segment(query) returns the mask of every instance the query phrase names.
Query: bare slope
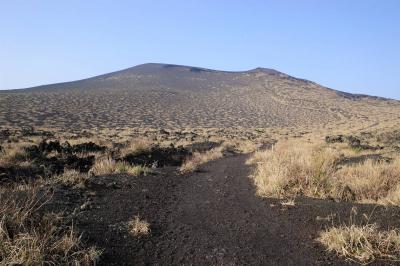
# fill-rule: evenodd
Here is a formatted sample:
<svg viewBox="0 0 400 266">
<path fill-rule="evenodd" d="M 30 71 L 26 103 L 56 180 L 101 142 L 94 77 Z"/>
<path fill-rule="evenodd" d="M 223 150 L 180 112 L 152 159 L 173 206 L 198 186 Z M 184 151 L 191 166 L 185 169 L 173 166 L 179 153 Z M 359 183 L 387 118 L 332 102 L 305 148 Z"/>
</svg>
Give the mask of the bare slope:
<svg viewBox="0 0 400 266">
<path fill-rule="evenodd" d="M 162 64 L 145 64 L 124 70 L 83 80 L 4 92 L 0 93 L 0 124 L 13 126 L 26 125 L 68 128 L 66 127 L 83 128 L 128 126 L 175 127 L 243 127 L 330 126 L 348 122 L 371 124 L 397 118 L 400 110 L 400 102 L 381 98 L 343 93 L 326 88 L 312 82 L 292 77 L 274 70 L 261 68 L 242 72 L 226 72 L 193 67 Z"/>
</svg>

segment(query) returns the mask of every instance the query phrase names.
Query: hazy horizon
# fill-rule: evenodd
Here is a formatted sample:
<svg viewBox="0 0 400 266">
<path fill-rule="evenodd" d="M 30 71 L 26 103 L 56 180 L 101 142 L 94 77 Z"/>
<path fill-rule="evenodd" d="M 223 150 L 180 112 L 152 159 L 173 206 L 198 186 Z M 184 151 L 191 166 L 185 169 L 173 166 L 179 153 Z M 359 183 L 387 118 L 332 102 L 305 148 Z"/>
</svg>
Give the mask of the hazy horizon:
<svg viewBox="0 0 400 266">
<path fill-rule="evenodd" d="M 299 78 L 310 80 L 330 88 L 341 91 L 400 99 L 400 54 L 398 50 L 400 46 L 400 18 L 397 14 L 400 10 L 400 3 L 396 1 L 343 1 L 325 2 L 308 0 L 304 1 L 251 1 L 244 3 L 228 1 L 213 2 L 181 1 L 157 2 L 121 1 L 110 3 L 102 1 L 94 3 L 75 1 L 62 2 L 42 1 L 1 1 L 2 7 L 0 45 L 0 89 L 16 89 L 77 80 L 116 71 L 145 63 L 163 63 L 185 65 L 228 71 L 243 71 L 259 67 L 271 68 Z"/>
</svg>

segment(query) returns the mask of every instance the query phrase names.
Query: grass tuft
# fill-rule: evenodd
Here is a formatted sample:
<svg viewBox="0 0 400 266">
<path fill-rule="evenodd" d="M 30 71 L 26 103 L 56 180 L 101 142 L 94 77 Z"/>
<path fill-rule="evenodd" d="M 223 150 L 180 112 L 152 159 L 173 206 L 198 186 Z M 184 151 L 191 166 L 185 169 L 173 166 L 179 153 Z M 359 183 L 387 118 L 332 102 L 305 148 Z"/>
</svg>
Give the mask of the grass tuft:
<svg viewBox="0 0 400 266">
<path fill-rule="evenodd" d="M 139 216 L 135 216 L 129 223 L 130 231 L 130 233 L 134 236 L 148 235 L 150 231 L 150 225 L 147 221 L 143 220 L 141 220 Z"/>
<path fill-rule="evenodd" d="M 143 174 L 146 175 L 151 172 L 150 168 L 143 166 L 134 166 L 129 164 L 129 163 L 121 161 L 116 162 L 115 160 L 109 157 L 97 160 L 91 170 L 95 175 L 103 175 L 117 173 L 127 173 L 136 176 Z"/>
<path fill-rule="evenodd" d="M 121 151 L 121 153 L 122 157 L 123 157 L 130 154 L 137 154 L 146 151 L 150 150 L 153 146 L 155 144 L 151 141 L 146 139 L 141 138 L 137 138 L 129 142 Z"/>
<path fill-rule="evenodd" d="M 88 178 L 88 175 L 73 169 L 65 169 L 63 174 L 54 177 L 53 179 L 55 182 L 70 186 L 83 187 L 84 187 L 85 182 Z"/>
<path fill-rule="evenodd" d="M 320 233 L 318 240 L 321 243 L 330 251 L 334 251 L 339 255 L 356 261 L 365 264 L 375 261 L 377 259 L 396 261 L 400 261 L 400 234 L 398 230 L 380 231 L 376 224 L 368 224 L 362 226 L 353 224 L 348 226 L 346 225 L 330 228 L 325 231 Z"/>
</svg>

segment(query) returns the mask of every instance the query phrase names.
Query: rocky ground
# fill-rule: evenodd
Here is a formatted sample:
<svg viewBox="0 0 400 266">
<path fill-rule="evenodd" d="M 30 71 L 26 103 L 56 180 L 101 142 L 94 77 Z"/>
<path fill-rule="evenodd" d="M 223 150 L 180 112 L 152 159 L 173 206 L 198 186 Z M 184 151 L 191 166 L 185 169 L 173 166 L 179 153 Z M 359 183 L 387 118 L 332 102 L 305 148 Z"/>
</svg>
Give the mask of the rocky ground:
<svg viewBox="0 0 400 266">
<path fill-rule="evenodd" d="M 100 140 L 88 133 L 81 133 L 78 137 L 84 140 L 74 143 L 74 137 L 56 136 L 46 131 L 12 132 L 2 131 L 3 160 L 7 159 L 9 163 L 0 167 L 1 198 L 5 197 L 16 198 L 32 190 L 37 191 L 39 197 L 45 192 L 50 196 L 48 202 L 38 211 L 44 213 L 61 213 L 64 225 L 72 225 L 75 231 L 81 235 L 84 246 L 93 246 L 102 251 L 99 261 L 99 265 L 351 265 L 355 263 L 328 252 L 316 240 L 320 232 L 331 226 L 350 222 L 350 215 L 356 210 L 358 222 L 370 216 L 370 223 L 375 223 L 382 229 L 400 228 L 400 208 L 340 201 L 333 199 L 314 199 L 302 197 L 290 199 L 263 198 L 258 196 L 250 176 L 254 166 L 247 165 L 246 160 L 251 156 L 229 149 L 224 152 L 221 158 L 199 166 L 198 171 L 182 174 L 178 167 L 194 153 L 205 153 L 221 145 L 219 133 L 225 135 L 225 139 L 231 140 L 234 136 L 241 140 L 258 142 L 266 149 L 276 142 L 259 131 L 243 134 L 239 138 L 234 133 L 214 131 L 203 136 L 194 132 L 149 131 L 142 135 L 155 142 L 146 149 L 125 154 L 121 151 L 130 144 L 122 135 L 108 132 Z M 350 149 L 354 156 L 341 158 L 341 164 L 353 164 L 368 160 L 385 161 L 390 159 L 385 149 L 395 152 L 398 147 L 398 131 L 377 135 L 330 135 L 325 138 L 326 143 L 342 145 Z M 151 173 L 135 175 L 123 173 L 93 174 L 90 170 L 96 161 L 106 156 L 113 156 L 114 161 L 151 167 Z M 149 234 L 132 236 L 130 222 L 136 216 L 149 223 Z M 57 181 L 57 176 L 65 170 L 73 168 L 83 177 L 76 183 Z M 389 261 L 375 261 L 374 265 L 397 265 Z M 17 150 L 22 156 L 10 149 L 22 143 L 24 147 Z M 136 133 L 129 131 L 129 138 L 137 138 Z M 32 182 L 33 188 L 23 185 Z M 185 143 L 184 147 L 176 144 Z M 164 142 L 172 143 L 160 145 Z"/>
<path fill-rule="evenodd" d="M 293 205 L 277 199 L 264 199 L 256 196 L 254 186 L 249 178 L 250 168 L 245 165 L 246 155 L 233 155 L 204 165 L 199 172 L 185 175 L 178 174 L 173 167 L 165 168 L 150 176 L 134 177 L 123 175 L 104 176 L 93 179 L 88 183 L 89 190 L 81 194 L 72 193 L 68 196 L 65 190 L 60 190 L 59 203 L 52 206 L 58 209 L 71 204 L 76 207 L 74 220 L 85 241 L 104 250 L 100 265 L 337 265 L 352 265 L 352 261 L 346 261 L 326 251 L 316 240 L 319 231 L 333 224 L 347 221 L 352 208 L 356 207 L 360 216 L 373 213 L 373 221 L 384 227 L 394 227 L 399 225 L 400 209 L 356 204 L 304 198 L 298 198 Z M 128 223 L 136 215 L 150 223 L 150 234 L 133 238 L 128 231 Z M 378 261 L 374 265 L 395 265 L 394 263 Z M 54 198 L 57 199 L 57 191 Z"/>
</svg>

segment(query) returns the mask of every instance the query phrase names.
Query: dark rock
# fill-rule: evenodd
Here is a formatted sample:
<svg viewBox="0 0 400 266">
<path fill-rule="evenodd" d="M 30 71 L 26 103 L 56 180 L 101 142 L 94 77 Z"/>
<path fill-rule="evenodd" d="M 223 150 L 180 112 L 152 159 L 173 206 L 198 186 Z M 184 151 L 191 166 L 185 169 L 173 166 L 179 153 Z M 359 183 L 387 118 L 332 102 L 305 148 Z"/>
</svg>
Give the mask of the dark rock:
<svg viewBox="0 0 400 266">
<path fill-rule="evenodd" d="M 88 143 L 83 143 L 72 146 L 72 151 L 75 152 L 101 152 L 106 150 L 106 148 L 105 146 L 101 146 L 96 144 L 92 142 L 86 142 Z"/>
<path fill-rule="evenodd" d="M 11 136 L 11 133 L 9 129 L 2 129 L 4 130 L 0 130 L 0 140 L 4 140 L 8 139 L 9 136 Z"/>
<path fill-rule="evenodd" d="M 72 151 L 72 147 L 69 142 L 66 141 L 62 144 L 61 145 L 62 151 L 65 153 L 71 153 Z"/>
<path fill-rule="evenodd" d="M 35 177 L 43 174 L 43 171 L 38 167 L 34 165 L 26 167 L 18 167 L 14 166 L 8 167 L 0 167 L 0 184 L 7 184 L 12 182 L 21 181 L 29 181 L 35 178 Z"/>
<path fill-rule="evenodd" d="M 55 151 L 61 153 L 63 149 L 62 148 L 59 141 L 52 141 L 46 142 L 44 139 L 39 145 L 39 151 L 43 153 L 49 153 Z"/>
<path fill-rule="evenodd" d="M 28 147 L 27 150 L 28 153 L 33 154 L 37 157 L 39 156 L 39 153 L 49 153 L 55 151 L 60 152 L 58 153 L 70 154 L 73 152 L 94 152 L 105 151 L 107 147 L 103 146 L 100 146 L 92 142 L 84 143 L 79 144 L 71 146 L 67 141 L 62 144 L 61 145 L 59 141 L 50 141 L 48 142 L 44 140 L 37 146 Z"/>
<path fill-rule="evenodd" d="M 350 147 L 355 148 L 360 148 L 361 146 L 361 140 L 356 137 L 352 136 L 347 136 L 349 137 L 346 137 L 348 143 Z"/>
<path fill-rule="evenodd" d="M 342 143 L 346 140 L 345 139 L 343 135 L 339 135 L 335 136 L 326 136 L 325 139 L 326 143 Z"/>
<path fill-rule="evenodd" d="M 186 149 L 182 147 L 175 148 L 173 147 L 168 147 L 164 148 L 158 147 L 154 147 L 149 150 L 141 152 L 136 154 L 130 154 L 124 157 L 123 160 L 135 165 L 143 165 L 150 166 L 155 164 L 159 167 L 168 166 L 180 166 L 184 160 L 188 156 L 192 154 Z"/>
<path fill-rule="evenodd" d="M 88 172 L 94 163 L 95 159 L 95 156 L 90 156 L 82 158 L 78 157 L 74 155 L 70 155 L 63 161 L 64 165 L 64 167 L 71 168 L 77 170 L 78 170 L 81 172 Z"/>
<path fill-rule="evenodd" d="M 33 136 L 34 134 L 34 128 L 31 126 L 23 126 L 21 129 L 21 135 L 24 136 Z"/>
<path fill-rule="evenodd" d="M 159 134 L 164 135 L 169 135 L 171 134 L 167 131 L 163 129 L 162 128 L 159 132 Z"/>
</svg>

